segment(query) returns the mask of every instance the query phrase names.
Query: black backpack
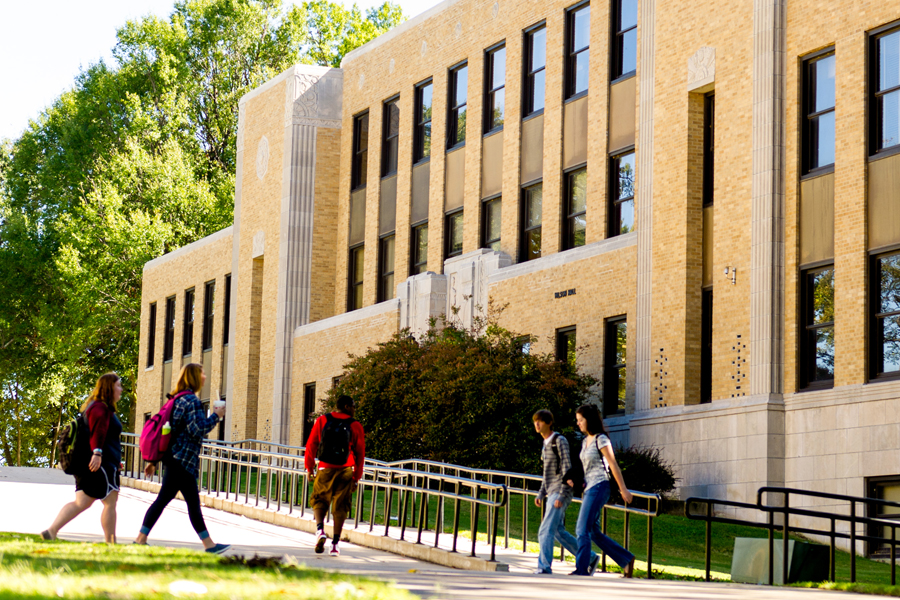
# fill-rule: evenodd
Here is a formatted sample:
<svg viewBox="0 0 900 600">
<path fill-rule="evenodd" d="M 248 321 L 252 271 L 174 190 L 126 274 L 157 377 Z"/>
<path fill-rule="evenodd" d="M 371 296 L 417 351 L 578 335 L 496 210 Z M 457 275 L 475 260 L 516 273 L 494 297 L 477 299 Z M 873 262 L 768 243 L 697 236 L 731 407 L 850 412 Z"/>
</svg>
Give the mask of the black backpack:
<svg viewBox="0 0 900 600">
<path fill-rule="evenodd" d="M 82 472 L 86 469 L 91 457 L 90 440 L 90 430 L 86 419 L 83 413 L 79 413 L 71 422 L 60 429 L 57 441 L 59 460 L 59 465 L 66 474 L 74 475 Z"/>
<path fill-rule="evenodd" d="M 580 457 L 581 444 L 584 436 L 580 437 L 576 434 L 565 435 L 561 433 L 556 432 L 554 438 L 551 442 L 551 447 L 556 455 L 558 468 L 559 470 L 561 463 L 558 442 L 560 436 L 568 441 L 571 468 L 563 475 L 563 481 L 572 480 L 575 485 L 574 491 L 579 495 L 584 486 L 584 472 Z"/>
<path fill-rule="evenodd" d="M 321 434 L 321 441 L 318 451 L 318 457 L 320 461 L 335 465 L 342 465 L 346 463 L 350 454 L 351 427 L 355 420 L 351 417 L 343 419 L 338 418 L 329 413 L 325 415 L 326 421 Z"/>
</svg>

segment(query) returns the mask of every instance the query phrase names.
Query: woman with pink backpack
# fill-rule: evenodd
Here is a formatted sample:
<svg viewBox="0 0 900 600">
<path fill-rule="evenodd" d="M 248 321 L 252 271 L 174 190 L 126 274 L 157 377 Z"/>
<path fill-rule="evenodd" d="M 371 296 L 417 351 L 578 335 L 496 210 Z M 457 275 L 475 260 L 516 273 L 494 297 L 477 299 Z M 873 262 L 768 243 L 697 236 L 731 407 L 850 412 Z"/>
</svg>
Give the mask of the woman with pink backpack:
<svg viewBox="0 0 900 600">
<path fill-rule="evenodd" d="M 186 502 L 191 523 L 201 540 L 206 552 L 221 554 L 231 546 L 215 543 L 209 535 L 202 515 L 197 480 L 199 473 L 199 457 L 206 434 L 216 427 L 225 414 L 225 406 L 213 406 L 211 415 L 207 417 L 197 394 L 201 390 L 206 378 L 202 365 L 191 363 L 182 368 L 175 388 L 170 395 L 174 402 L 171 418 L 171 435 L 172 443 L 162 459 L 165 469 L 160 490 L 156 499 L 147 511 L 135 544 L 146 544 L 149 533 L 170 501 L 180 492 Z M 145 476 L 150 477 L 156 472 L 155 462 L 148 462 L 144 470 Z"/>
</svg>

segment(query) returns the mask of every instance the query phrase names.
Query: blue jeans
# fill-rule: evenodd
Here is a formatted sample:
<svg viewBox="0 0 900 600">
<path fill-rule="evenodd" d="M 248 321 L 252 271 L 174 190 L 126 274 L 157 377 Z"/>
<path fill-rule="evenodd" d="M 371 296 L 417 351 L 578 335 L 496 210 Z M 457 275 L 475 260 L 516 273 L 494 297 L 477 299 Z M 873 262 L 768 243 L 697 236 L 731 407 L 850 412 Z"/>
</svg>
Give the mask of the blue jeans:
<svg viewBox="0 0 900 600">
<path fill-rule="evenodd" d="M 562 498 L 558 495 L 551 495 L 544 499 L 546 511 L 540 526 L 538 534 L 539 548 L 538 570 L 550 574 L 554 549 L 554 541 L 559 539 L 560 545 L 574 556 L 577 551 L 577 539 L 565 529 L 564 517 L 571 498 Z M 561 500 L 560 508 L 555 507 L 555 500 Z M 591 552 L 590 561 L 595 553 Z"/>
<path fill-rule="evenodd" d="M 608 500 L 610 495 L 610 485 L 608 481 L 604 481 L 585 491 L 576 526 L 577 545 L 576 562 L 576 574 L 587 575 L 591 556 L 591 545 L 592 541 L 605 553 L 622 568 L 626 566 L 634 559 L 634 555 L 609 537 L 602 533 L 599 521 L 601 510 Z"/>
</svg>

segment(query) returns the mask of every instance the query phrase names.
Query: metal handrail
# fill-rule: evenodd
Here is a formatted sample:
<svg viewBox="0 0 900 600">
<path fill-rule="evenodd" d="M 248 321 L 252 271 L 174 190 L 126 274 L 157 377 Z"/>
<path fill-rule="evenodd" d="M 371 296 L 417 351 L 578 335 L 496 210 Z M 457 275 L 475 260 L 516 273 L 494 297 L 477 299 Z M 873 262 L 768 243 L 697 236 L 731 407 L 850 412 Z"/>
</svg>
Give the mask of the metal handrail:
<svg viewBox="0 0 900 600">
<path fill-rule="evenodd" d="M 774 584 L 774 530 L 782 530 L 782 572 L 784 581 L 788 579 L 789 533 L 830 537 L 829 571 L 830 581 L 836 581 L 836 539 L 850 539 L 850 560 L 851 582 L 856 582 L 856 540 L 872 541 L 890 545 L 891 585 L 896 585 L 896 547 L 897 543 L 896 528 L 900 524 L 896 521 L 857 515 L 857 504 L 886 506 L 900 509 L 900 503 L 877 499 L 782 487 L 765 486 L 758 489 L 756 504 L 697 497 L 689 498 L 685 504 L 685 516 L 690 519 L 706 521 L 706 580 L 710 581 L 711 526 L 712 522 L 741 525 L 766 529 L 768 533 L 769 566 L 768 585 Z M 791 495 L 800 497 L 817 498 L 849 502 L 849 514 L 807 508 L 793 507 Z M 766 523 L 716 516 L 714 506 L 719 506 L 764 512 L 767 516 Z M 826 530 L 810 527 L 790 526 L 790 516 L 802 516 L 830 521 L 830 528 Z M 882 526 L 891 530 L 891 538 L 857 533 L 858 524 Z M 763 503 L 765 494 L 783 494 L 783 501 L 781 505 Z M 849 533 L 836 531 L 836 522 L 849 522 Z M 690 508 L 695 505 L 705 506 L 705 514 L 694 514 Z M 776 525 L 774 518 L 777 513 L 783 516 L 783 525 Z"/>
<path fill-rule="evenodd" d="M 365 487 L 372 488 L 372 499 L 368 521 L 370 532 L 374 527 L 378 493 L 382 493 L 384 500 L 384 535 L 388 534 L 391 518 L 398 518 L 401 525 L 401 539 L 405 539 L 409 501 L 419 501 L 417 543 L 421 543 L 422 531 L 428 529 L 428 497 L 436 498 L 438 506 L 434 520 L 435 548 L 444 528 L 445 499 L 454 501 L 453 548 L 456 552 L 459 530 L 459 512 L 462 501 L 471 504 L 470 523 L 472 534 L 471 556 L 475 556 L 479 507 L 486 507 L 488 536 L 491 544 L 491 560 L 495 560 L 495 549 L 501 509 L 504 521 L 504 547 L 510 548 L 510 499 L 512 495 L 521 496 L 523 552 L 527 552 L 528 530 L 528 512 L 530 500 L 537 497 L 542 476 L 470 467 L 421 459 L 408 459 L 388 462 L 367 457 L 357 499 L 355 527 L 363 523 Z M 201 485 L 211 494 L 237 500 L 243 495 L 243 503 L 259 505 L 263 497 L 267 509 L 274 503 L 279 511 L 285 504 L 290 514 L 298 506 L 302 517 L 308 507 L 310 481 L 304 465 L 306 448 L 249 439 L 238 441 L 205 440 L 201 455 Z M 660 495 L 631 490 L 634 496 L 646 500 L 647 508 L 638 508 L 632 505 L 606 504 L 602 510 L 601 529 L 607 533 L 608 510 L 625 513 L 623 546 L 627 549 L 630 543 L 630 515 L 647 516 L 647 574 L 652 579 L 653 519 L 659 515 Z M 123 450 L 132 473 L 137 473 L 137 434 L 123 433 Z M 391 516 L 395 491 L 401 495 L 399 517 Z M 606 570 L 606 554 L 602 552 L 602 569 Z M 564 559 L 565 551 L 560 547 L 560 560 Z M 162 473 L 158 472 L 153 477 L 159 482 Z M 574 498 L 573 503 L 581 503 L 581 498 Z M 267 489 L 261 489 L 263 478 Z M 253 470 L 257 477 L 253 486 Z M 222 491 L 221 480 L 227 483 Z M 444 488 L 453 486 L 452 493 Z M 273 503 L 273 478 L 275 487 Z"/>
</svg>

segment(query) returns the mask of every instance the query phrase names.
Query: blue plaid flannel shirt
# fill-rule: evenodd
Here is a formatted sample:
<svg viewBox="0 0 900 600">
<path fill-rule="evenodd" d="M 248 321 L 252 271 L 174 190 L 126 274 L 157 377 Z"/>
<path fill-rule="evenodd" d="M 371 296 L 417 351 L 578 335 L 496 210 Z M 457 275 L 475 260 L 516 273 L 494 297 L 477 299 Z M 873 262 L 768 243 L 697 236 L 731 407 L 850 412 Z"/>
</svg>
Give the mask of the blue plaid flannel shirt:
<svg viewBox="0 0 900 600">
<path fill-rule="evenodd" d="M 204 438 L 208 432 L 215 428 L 219 421 L 219 417 L 214 413 L 206 417 L 202 404 L 195 394 L 188 393 L 176 399 L 172 418 L 173 428 L 178 433 L 172 448 L 172 456 L 179 461 L 188 472 L 195 477 L 199 477 L 199 456 Z"/>
</svg>

